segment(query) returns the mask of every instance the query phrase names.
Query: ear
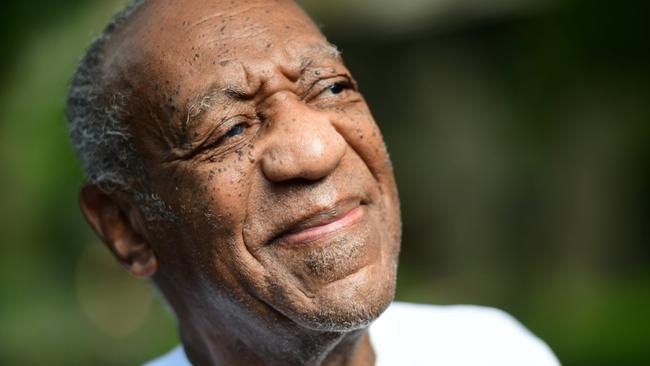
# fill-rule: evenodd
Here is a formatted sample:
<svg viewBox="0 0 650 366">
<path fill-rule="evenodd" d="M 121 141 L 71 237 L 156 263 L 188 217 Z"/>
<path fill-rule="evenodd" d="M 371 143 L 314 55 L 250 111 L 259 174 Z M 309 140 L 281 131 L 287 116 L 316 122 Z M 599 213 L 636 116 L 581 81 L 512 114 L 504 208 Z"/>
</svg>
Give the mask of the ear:
<svg viewBox="0 0 650 366">
<path fill-rule="evenodd" d="M 106 193 L 94 185 L 84 185 L 80 192 L 80 208 L 90 226 L 108 247 L 117 259 L 133 276 L 141 278 L 151 276 L 156 272 L 158 264 L 154 252 L 143 236 L 144 228 L 137 209 L 129 202 L 121 198 L 119 193 Z"/>
</svg>

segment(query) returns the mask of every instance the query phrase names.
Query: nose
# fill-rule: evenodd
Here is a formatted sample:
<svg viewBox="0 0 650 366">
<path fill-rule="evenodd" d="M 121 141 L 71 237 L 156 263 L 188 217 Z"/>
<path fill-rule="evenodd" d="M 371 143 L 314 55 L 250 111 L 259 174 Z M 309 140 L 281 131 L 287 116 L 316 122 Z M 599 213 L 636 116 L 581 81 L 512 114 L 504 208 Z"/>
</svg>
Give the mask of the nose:
<svg viewBox="0 0 650 366">
<path fill-rule="evenodd" d="M 347 143 L 332 124 L 327 111 L 313 108 L 301 101 L 291 94 L 283 94 L 272 97 L 270 101 L 269 113 L 266 117 L 269 126 L 268 142 L 262 156 L 261 165 L 263 172 L 267 179 L 273 182 L 280 182 L 298 178 L 310 180 L 318 180 L 325 177 L 335 170 L 340 163 L 347 149 Z"/>
</svg>

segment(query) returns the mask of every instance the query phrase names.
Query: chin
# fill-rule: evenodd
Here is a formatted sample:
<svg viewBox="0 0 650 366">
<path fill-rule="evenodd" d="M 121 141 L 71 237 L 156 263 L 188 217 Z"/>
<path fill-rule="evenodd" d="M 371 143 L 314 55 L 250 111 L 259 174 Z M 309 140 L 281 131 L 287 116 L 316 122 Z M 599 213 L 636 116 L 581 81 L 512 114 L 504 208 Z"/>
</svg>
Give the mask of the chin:
<svg viewBox="0 0 650 366">
<path fill-rule="evenodd" d="M 387 309 L 394 297 L 399 241 L 392 240 L 389 232 L 377 229 L 381 224 L 369 225 L 374 221 L 370 220 L 353 227 L 334 237 L 305 246 L 270 246 L 259 255 L 264 266 L 268 270 L 263 286 L 258 290 L 259 298 L 266 299 L 266 303 L 296 324 L 306 329 L 328 332 L 349 332 L 367 327 Z"/>
<path fill-rule="evenodd" d="M 395 279 L 396 265 L 389 269 L 384 269 L 382 273 L 374 273 L 373 266 L 369 266 L 346 278 L 331 284 L 317 294 L 312 300 L 312 306 L 307 307 L 308 311 L 297 312 L 291 318 L 302 326 L 313 330 L 335 332 L 347 332 L 366 328 L 386 310 L 394 298 L 395 288 Z"/>
</svg>

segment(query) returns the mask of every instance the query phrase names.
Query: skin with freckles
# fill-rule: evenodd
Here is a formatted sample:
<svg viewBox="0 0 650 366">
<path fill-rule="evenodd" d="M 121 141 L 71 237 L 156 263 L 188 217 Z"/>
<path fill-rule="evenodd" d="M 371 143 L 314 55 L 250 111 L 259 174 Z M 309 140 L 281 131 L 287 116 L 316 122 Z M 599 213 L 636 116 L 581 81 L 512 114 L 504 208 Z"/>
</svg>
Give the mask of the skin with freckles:
<svg viewBox="0 0 650 366">
<path fill-rule="evenodd" d="M 336 51 L 307 16 L 291 1 L 154 0 L 144 4 L 114 36 L 106 49 L 103 66 L 111 87 L 129 95 L 127 123 L 134 143 L 145 164 L 147 190 L 158 195 L 178 219 L 147 223 L 137 202 L 127 193 L 104 191 L 88 184 L 81 191 L 81 206 L 89 222 L 119 260 L 135 276 L 151 277 L 176 313 L 185 350 L 194 365 L 372 365 L 375 359 L 365 328 L 384 311 L 393 298 L 400 233 L 399 205 L 391 165 L 379 130 L 352 77 Z"/>
</svg>

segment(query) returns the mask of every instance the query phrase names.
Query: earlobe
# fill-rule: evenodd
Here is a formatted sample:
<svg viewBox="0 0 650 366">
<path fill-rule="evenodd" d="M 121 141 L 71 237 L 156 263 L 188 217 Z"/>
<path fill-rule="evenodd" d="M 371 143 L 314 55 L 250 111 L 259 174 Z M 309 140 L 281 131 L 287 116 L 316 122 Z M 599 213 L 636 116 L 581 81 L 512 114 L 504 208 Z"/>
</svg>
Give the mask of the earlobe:
<svg viewBox="0 0 650 366">
<path fill-rule="evenodd" d="M 111 251 L 119 262 L 135 277 L 149 277 L 157 271 L 157 260 L 153 251 L 142 234 L 144 228 L 136 218 L 136 208 L 118 197 L 116 193 L 106 193 L 94 185 L 85 185 L 80 192 L 80 208 L 90 226 Z"/>
</svg>

